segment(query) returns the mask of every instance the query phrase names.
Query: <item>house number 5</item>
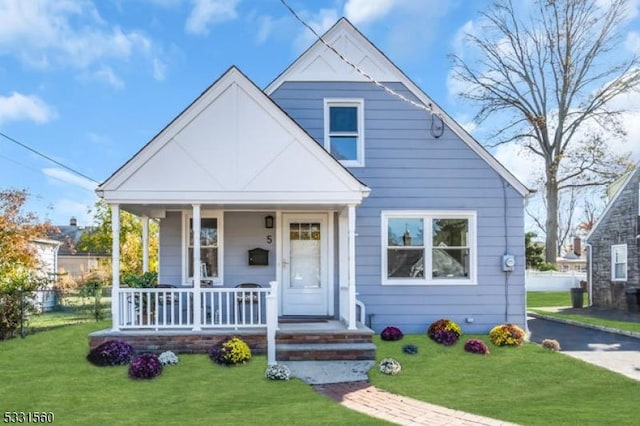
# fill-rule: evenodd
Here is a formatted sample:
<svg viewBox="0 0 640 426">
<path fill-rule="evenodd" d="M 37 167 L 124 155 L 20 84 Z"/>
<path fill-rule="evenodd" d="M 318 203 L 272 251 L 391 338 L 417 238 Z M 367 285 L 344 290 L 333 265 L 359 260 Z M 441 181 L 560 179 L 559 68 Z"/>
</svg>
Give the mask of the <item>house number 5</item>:
<svg viewBox="0 0 640 426">
<path fill-rule="evenodd" d="M 272 235 L 267 235 L 266 238 L 267 243 L 270 244 L 272 243 Z"/>
</svg>

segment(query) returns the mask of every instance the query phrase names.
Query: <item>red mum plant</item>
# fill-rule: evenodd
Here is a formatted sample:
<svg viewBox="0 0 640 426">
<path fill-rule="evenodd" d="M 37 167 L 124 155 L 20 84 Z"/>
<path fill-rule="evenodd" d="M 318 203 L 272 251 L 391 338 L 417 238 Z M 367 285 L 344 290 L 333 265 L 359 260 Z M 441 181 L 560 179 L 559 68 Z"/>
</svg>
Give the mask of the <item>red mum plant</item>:
<svg viewBox="0 0 640 426">
<path fill-rule="evenodd" d="M 464 346 L 464 350 L 468 352 L 477 354 L 486 355 L 490 353 L 488 348 L 484 341 L 477 339 L 468 339 Z"/>
</svg>

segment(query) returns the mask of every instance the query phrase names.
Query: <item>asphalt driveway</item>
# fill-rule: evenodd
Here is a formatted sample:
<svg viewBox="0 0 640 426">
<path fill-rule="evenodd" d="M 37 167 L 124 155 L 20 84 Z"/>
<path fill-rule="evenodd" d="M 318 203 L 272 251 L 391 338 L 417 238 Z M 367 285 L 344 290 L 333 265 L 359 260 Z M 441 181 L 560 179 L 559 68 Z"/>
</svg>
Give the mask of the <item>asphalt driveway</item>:
<svg viewBox="0 0 640 426">
<path fill-rule="evenodd" d="M 529 339 L 533 342 L 540 343 L 544 339 L 556 339 L 560 344 L 562 352 L 568 355 L 613 371 L 631 378 L 640 381 L 640 339 L 632 337 L 600 330 L 577 326 L 540 318 L 528 316 L 528 327 L 531 334 Z"/>
</svg>

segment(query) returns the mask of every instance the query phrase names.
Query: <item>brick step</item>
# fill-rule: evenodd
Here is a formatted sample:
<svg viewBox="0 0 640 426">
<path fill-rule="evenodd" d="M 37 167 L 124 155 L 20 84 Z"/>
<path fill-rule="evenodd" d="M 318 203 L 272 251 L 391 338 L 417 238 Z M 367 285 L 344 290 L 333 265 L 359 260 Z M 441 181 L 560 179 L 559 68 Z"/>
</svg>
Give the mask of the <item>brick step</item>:
<svg viewBox="0 0 640 426">
<path fill-rule="evenodd" d="M 376 348 L 374 344 L 370 342 L 366 343 L 280 343 L 276 345 L 276 359 L 279 361 L 316 361 L 339 360 L 375 360 L 375 352 Z"/>
<path fill-rule="evenodd" d="M 372 333 L 361 332 L 357 333 L 286 333 L 278 332 L 276 336 L 276 342 L 279 344 L 295 344 L 316 343 L 320 344 L 324 343 L 328 344 L 333 343 L 372 343 Z"/>
</svg>

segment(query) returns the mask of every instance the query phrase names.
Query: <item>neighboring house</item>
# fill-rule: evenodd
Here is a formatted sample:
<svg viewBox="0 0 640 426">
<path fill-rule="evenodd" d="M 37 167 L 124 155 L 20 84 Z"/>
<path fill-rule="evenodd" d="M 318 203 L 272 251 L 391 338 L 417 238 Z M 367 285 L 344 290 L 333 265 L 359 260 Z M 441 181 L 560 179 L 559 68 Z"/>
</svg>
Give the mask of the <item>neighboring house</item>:
<svg viewBox="0 0 640 426">
<path fill-rule="evenodd" d="M 40 288 L 36 294 L 36 302 L 39 308 L 46 311 L 52 309 L 55 305 L 55 293 L 53 289 L 57 279 L 58 257 L 60 242 L 49 239 L 40 238 L 30 241 L 35 250 L 35 256 L 37 260 L 37 266 L 36 275 L 47 283 L 45 288 Z"/>
<path fill-rule="evenodd" d="M 563 249 L 563 254 L 556 259 L 556 264 L 558 271 L 565 272 L 574 272 L 585 273 L 587 270 L 587 252 L 582 247 L 582 242 L 580 237 L 574 237 L 572 246 Z"/>
<path fill-rule="evenodd" d="M 604 211 L 587 238 L 587 242 L 591 249 L 589 269 L 590 285 L 592 304 L 596 306 L 623 310 L 627 310 L 626 290 L 640 288 L 640 254 L 638 249 L 640 242 L 640 204 L 639 200 L 640 182 L 640 169 L 637 167 L 614 184 L 617 190 L 612 196 Z"/>
<path fill-rule="evenodd" d="M 262 91 L 234 66 L 229 69 L 186 109 L 98 188 L 97 193 L 111 206 L 114 219 L 122 209 L 144 218 L 158 218 L 160 225 L 159 283 L 180 289 L 171 291 L 173 303 L 182 303 L 178 322 L 196 333 L 227 325 L 240 330 L 246 325 L 228 301 L 246 300 L 235 287 L 247 281 L 263 286 L 254 292 L 259 327 L 280 319 L 280 332 L 289 320 L 301 321 L 300 330 L 314 330 L 318 319 L 335 320 L 348 331 L 361 330 L 363 321 L 377 332 L 392 324 L 406 333 L 424 333 L 431 322 L 444 317 L 458 322 L 466 333 L 485 333 L 500 322 L 526 327 L 524 271 L 524 200 L 529 191 L 383 54 L 346 20 L 341 18 L 322 38 L 377 80 L 407 99 L 402 99 L 373 84 L 318 41 Z M 120 288 L 114 279 L 113 333 L 133 328 L 172 329 L 159 315 L 141 314 L 130 302 L 141 290 Z M 114 236 L 118 236 L 118 220 L 113 220 Z M 114 269 L 117 273 L 118 253 L 114 250 Z"/>
<path fill-rule="evenodd" d="M 75 217 L 71 217 L 68 225 L 61 225 L 55 226 L 60 231 L 50 234 L 51 239 L 59 241 L 61 244 L 58 254 L 58 266 L 57 271 L 60 277 L 66 277 L 77 282 L 85 278 L 90 273 L 98 269 L 99 261 L 109 257 L 104 253 L 96 253 L 78 250 L 77 246 L 83 234 L 83 233 L 91 231 L 92 227 L 81 227 L 77 225 L 77 221 Z"/>
</svg>

